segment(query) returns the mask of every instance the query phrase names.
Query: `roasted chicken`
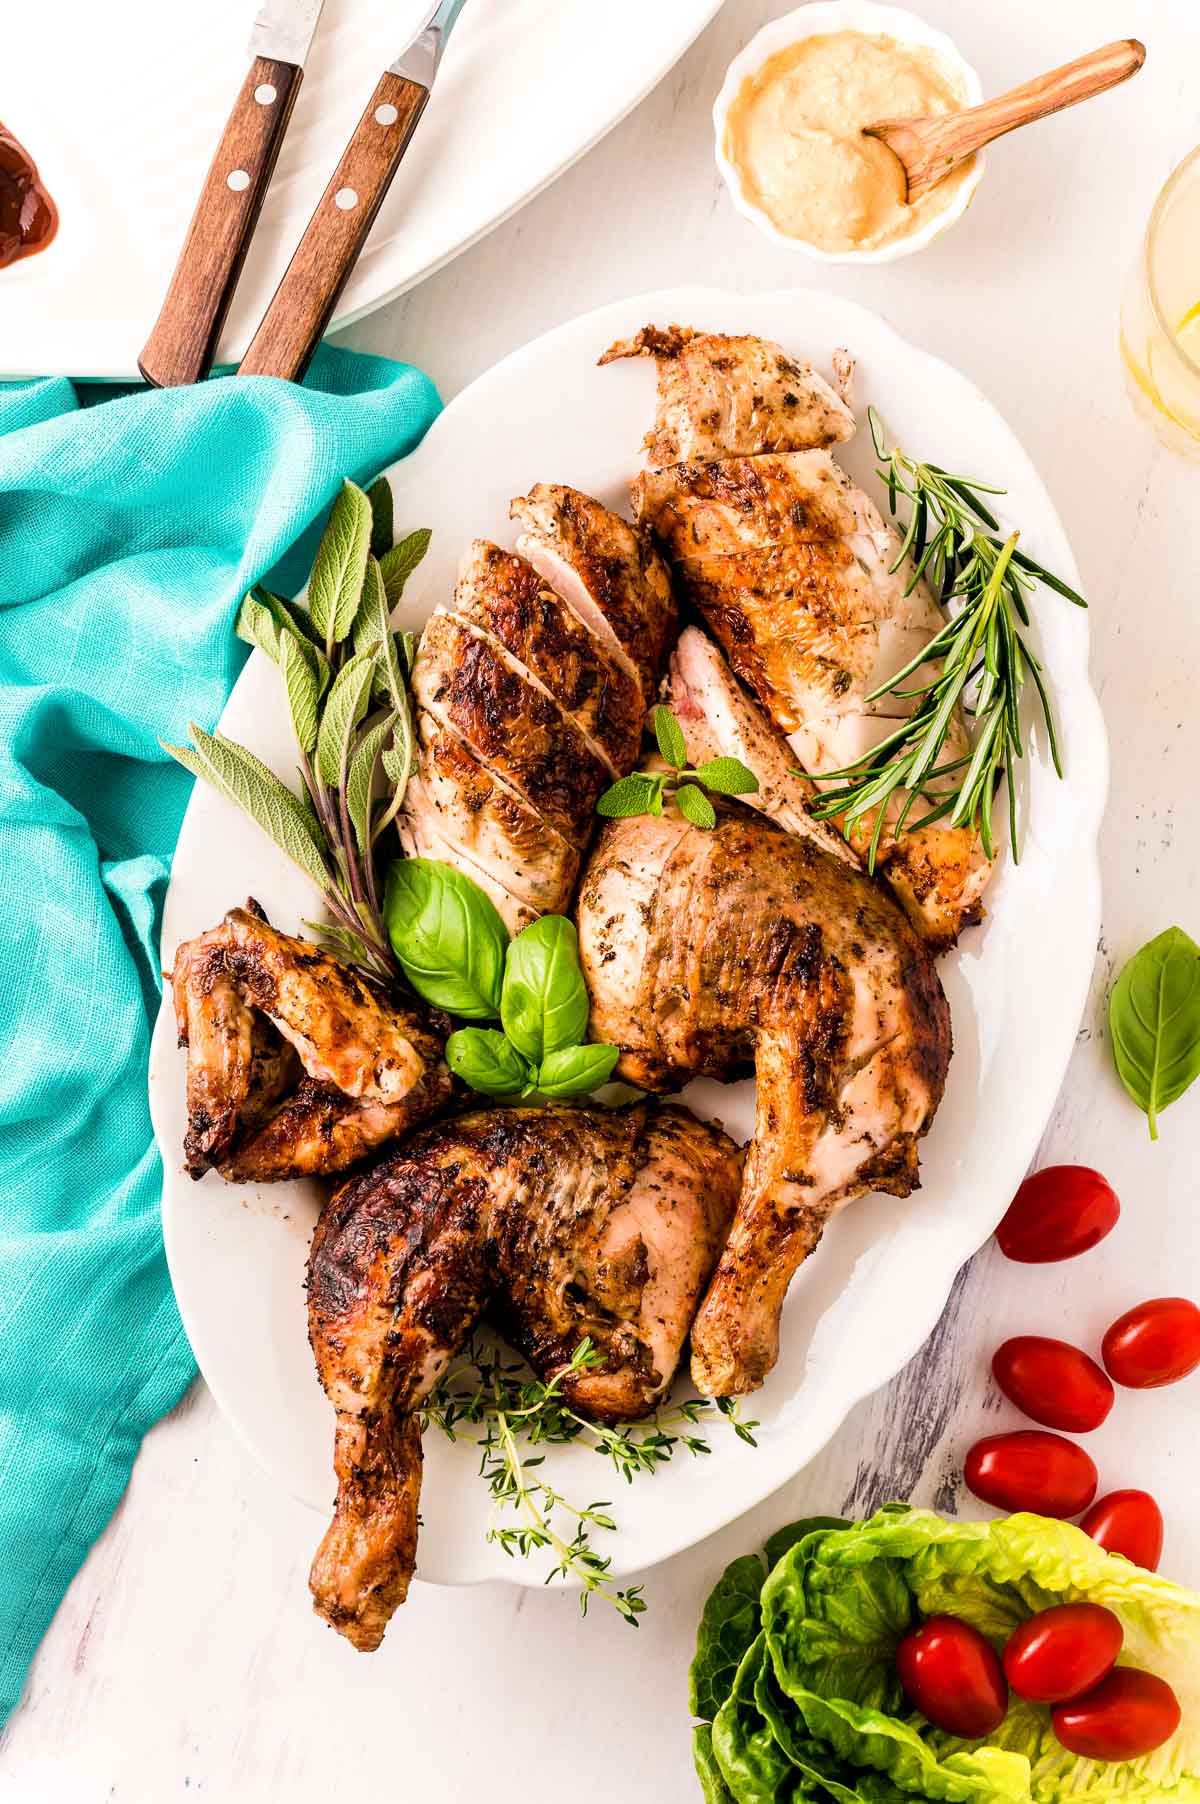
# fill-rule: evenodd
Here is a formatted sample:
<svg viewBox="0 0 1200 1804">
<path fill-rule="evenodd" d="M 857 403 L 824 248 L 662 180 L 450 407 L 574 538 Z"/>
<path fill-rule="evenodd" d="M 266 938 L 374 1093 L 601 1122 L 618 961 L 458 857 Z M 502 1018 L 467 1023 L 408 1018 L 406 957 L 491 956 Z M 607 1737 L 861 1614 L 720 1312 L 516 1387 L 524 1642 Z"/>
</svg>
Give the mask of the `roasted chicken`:
<svg viewBox="0 0 1200 1804">
<path fill-rule="evenodd" d="M 780 1311 L 789 1282 L 835 1208 L 873 1188 L 906 1196 L 918 1183 L 917 1139 L 927 1131 L 941 1097 L 951 1050 L 950 1016 L 932 958 L 886 891 L 809 839 L 794 838 L 747 812 L 726 809 L 712 832 L 699 830 L 673 812 L 607 823 L 584 874 L 577 911 L 581 956 L 592 999 L 591 1034 L 623 1048 L 617 1074 L 650 1091 L 672 1091 L 697 1075 L 727 1080 L 755 1071 L 758 1109 L 736 1219 L 692 1331 L 692 1378 L 702 1393 L 715 1396 L 745 1392 L 759 1385 L 777 1358 Z"/>
<path fill-rule="evenodd" d="M 640 1104 L 621 1110 L 573 1108 L 495 1109 L 424 1128 L 377 1168 L 347 1182 L 328 1201 L 316 1229 L 309 1261 L 308 1296 L 310 1337 L 321 1381 L 336 1411 L 335 1458 L 338 1492 L 333 1521 L 316 1555 L 310 1581 L 317 1611 L 362 1651 L 376 1648 L 394 1609 L 404 1600 L 414 1567 L 421 1468 L 419 1409 L 484 1311 L 544 1379 L 564 1369 L 585 1335 L 603 1356 L 602 1366 L 572 1375 L 563 1387 L 570 1406 L 597 1420 L 617 1424 L 649 1413 L 664 1395 L 731 1220 L 739 1186 L 741 1157 L 731 1140 L 680 1107 Z"/>
<path fill-rule="evenodd" d="M 447 1102 L 452 1080 L 441 1055 L 445 1035 L 431 1019 L 311 943 L 273 929 L 254 901 L 230 911 L 218 926 L 178 947 L 172 979 L 179 1042 L 188 1049 L 186 1167 L 195 1179 L 214 1167 L 230 1182 L 260 1182 L 343 1171 Z"/>
<path fill-rule="evenodd" d="M 436 609 L 426 627 L 412 675 L 420 753 L 398 826 L 405 851 L 454 863 L 490 894 L 514 932 L 540 914 L 566 909 L 593 826 L 596 799 L 609 782 L 634 768 L 647 700 L 652 697 L 676 618 L 666 568 L 643 534 L 579 491 L 540 484 L 512 505 L 522 529 L 520 557 L 482 540 L 473 544 L 461 569 L 452 607 Z"/>
<path fill-rule="evenodd" d="M 819 376 L 793 411 L 791 433 L 782 431 L 778 388 L 761 374 L 784 355 L 778 347 L 758 340 L 684 333 L 682 352 L 649 327 L 639 348 L 660 359 L 657 427 L 648 440 L 651 466 L 633 484 L 638 517 L 653 528 L 672 560 L 683 592 L 707 622 L 737 674 L 788 738 L 803 769 L 816 779 L 842 770 L 871 752 L 915 706 L 914 694 L 874 694 L 920 653 L 944 622 L 927 585 L 920 581 L 906 594 L 910 570 L 900 567 L 900 540 L 824 448 L 848 436 L 831 413 Z M 877 841 L 877 864 L 926 941 L 938 951 L 953 943 L 960 929 L 978 919 L 991 865 L 974 830 L 918 822 L 929 809 L 917 803 L 898 842 L 893 832 L 908 796 L 899 790 L 890 801 Z M 961 718 L 950 725 L 943 765 L 961 756 L 968 744 Z M 875 836 L 876 816 L 868 811 L 854 827 L 854 844 L 864 850 Z M 911 693 L 936 672 L 936 665 L 921 665 L 902 686 Z M 927 786 L 934 802 L 953 780 L 945 773 Z M 631 349 L 616 345 L 602 361 Z"/>
</svg>

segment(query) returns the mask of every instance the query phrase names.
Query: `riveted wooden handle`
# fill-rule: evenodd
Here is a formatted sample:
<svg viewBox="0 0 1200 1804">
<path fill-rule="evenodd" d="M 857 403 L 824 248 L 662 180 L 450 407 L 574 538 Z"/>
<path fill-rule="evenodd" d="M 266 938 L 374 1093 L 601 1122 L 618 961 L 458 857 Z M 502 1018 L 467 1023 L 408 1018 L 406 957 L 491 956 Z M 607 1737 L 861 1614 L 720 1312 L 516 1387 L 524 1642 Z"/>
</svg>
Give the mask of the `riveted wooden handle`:
<svg viewBox="0 0 1200 1804">
<path fill-rule="evenodd" d="M 1147 51 L 1139 41 L 1131 39 L 1115 42 L 1075 60 L 983 104 L 960 113 L 922 119 L 882 121 L 865 129 L 888 144 L 906 166 L 910 202 L 943 178 L 958 163 L 996 139 L 1020 127 L 1088 99 L 1128 79 L 1141 68 Z"/>
<path fill-rule="evenodd" d="M 138 360 L 143 376 L 156 386 L 175 386 L 197 382 L 209 369 L 302 80 L 300 67 L 261 57 L 254 61 L 231 113 L 210 168 L 158 318 Z"/>
<path fill-rule="evenodd" d="M 239 374 L 301 378 L 329 322 L 427 102 L 429 89 L 399 76 L 384 73 L 312 217 L 240 367 Z"/>
</svg>

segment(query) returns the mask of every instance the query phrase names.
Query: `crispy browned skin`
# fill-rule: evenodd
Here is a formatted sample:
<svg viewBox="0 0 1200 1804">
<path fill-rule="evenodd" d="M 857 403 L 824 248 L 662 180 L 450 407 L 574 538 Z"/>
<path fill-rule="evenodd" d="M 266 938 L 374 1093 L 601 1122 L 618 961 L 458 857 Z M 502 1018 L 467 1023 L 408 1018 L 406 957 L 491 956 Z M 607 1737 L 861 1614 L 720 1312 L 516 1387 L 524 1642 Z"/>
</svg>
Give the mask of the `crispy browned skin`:
<svg viewBox="0 0 1200 1804">
<path fill-rule="evenodd" d="M 653 701 L 667 651 L 677 629 L 677 612 L 666 566 L 648 536 L 582 492 L 563 485 L 541 483 L 511 503 L 511 512 L 521 529 L 517 549 L 569 604 L 588 629 L 597 635 L 637 681 L 645 707 Z"/>
<path fill-rule="evenodd" d="M 677 324 L 664 329 L 648 326 L 631 339 L 616 342 L 599 360 L 602 365 L 627 357 L 644 356 L 657 360 L 658 403 L 654 430 L 644 440 L 649 462 L 655 466 L 724 457 L 735 451 L 789 450 L 836 443 L 853 436 L 854 417 L 842 399 L 808 363 L 790 357 L 778 344 L 753 336 L 701 333 Z"/>
<path fill-rule="evenodd" d="M 337 1412 L 335 1463 L 339 1486 L 333 1522 L 316 1556 L 310 1581 L 317 1611 L 361 1650 L 376 1647 L 413 1571 L 421 1459 L 415 1414 L 485 1309 L 543 1379 L 563 1370 L 585 1335 L 603 1356 L 602 1366 L 570 1376 L 563 1388 L 572 1407 L 598 1420 L 617 1423 L 649 1413 L 669 1386 L 695 1310 L 731 1219 L 739 1185 L 740 1157 L 732 1141 L 682 1108 L 642 1104 L 616 1111 L 595 1108 L 493 1109 L 425 1128 L 377 1168 L 347 1182 L 326 1204 L 313 1239 L 307 1278 L 310 1338 L 322 1383 Z"/>
<path fill-rule="evenodd" d="M 646 1089 L 668 1091 L 699 1075 L 727 1080 L 755 1070 L 758 1114 L 735 1223 L 692 1332 L 692 1377 L 705 1395 L 733 1394 L 756 1388 L 776 1361 L 780 1312 L 789 1281 L 836 1207 L 872 1188 L 906 1196 L 918 1181 L 916 1141 L 928 1128 L 941 1097 L 951 1049 L 949 1011 L 932 960 L 896 904 L 864 875 L 818 848 L 740 810 L 723 812 L 713 832 L 692 828 L 674 812 L 607 823 L 585 872 L 577 908 L 581 956 L 592 999 L 592 1034 L 624 1048 L 618 1072 Z"/>
<path fill-rule="evenodd" d="M 254 903 L 228 913 L 220 925 L 179 947 L 172 978 L 179 1042 L 188 1048 L 188 1127 L 184 1148 L 188 1172 L 196 1179 L 214 1167 L 229 1181 L 270 1181 L 346 1169 L 445 1103 L 452 1084 L 441 1054 L 444 1038 L 416 1008 L 386 994 L 354 970 L 308 942 L 273 929 Z"/>
<path fill-rule="evenodd" d="M 637 683 L 526 560 L 481 539 L 473 544 L 460 572 L 454 600 L 454 612 L 503 645 L 516 661 L 547 689 L 606 764 L 612 778 L 628 773 L 636 759 L 640 743 L 643 710 Z"/>
</svg>

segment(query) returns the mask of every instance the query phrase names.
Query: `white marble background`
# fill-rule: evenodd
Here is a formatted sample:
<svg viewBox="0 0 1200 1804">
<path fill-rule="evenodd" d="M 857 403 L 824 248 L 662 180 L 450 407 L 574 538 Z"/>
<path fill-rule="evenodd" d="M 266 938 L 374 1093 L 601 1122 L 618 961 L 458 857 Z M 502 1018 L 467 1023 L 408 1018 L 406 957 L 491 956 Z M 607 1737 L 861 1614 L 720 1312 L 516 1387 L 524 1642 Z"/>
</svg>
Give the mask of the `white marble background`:
<svg viewBox="0 0 1200 1804">
<path fill-rule="evenodd" d="M 200 1383 L 147 1440 L 124 1502 L 73 1585 L 38 1655 L 25 1700 L 0 1740 L 0 1798 L 19 1804 L 154 1804 L 201 1795 L 228 1804 L 490 1800 L 570 1797 L 574 1804 L 691 1804 L 684 1676 L 700 1604 L 723 1563 L 781 1522 L 808 1511 L 860 1512 L 895 1494 L 954 1508 L 960 1457 L 975 1435 L 1017 1418 L 988 1387 L 987 1361 L 997 1341 L 1016 1331 L 1059 1332 L 1094 1344 L 1110 1316 L 1142 1296 L 1200 1290 L 1197 1164 L 1200 1086 L 1168 1114 L 1157 1148 L 1112 1075 L 1100 1006 L 1113 971 L 1145 938 L 1174 921 L 1200 936 L 1197 866 L 1200 640 L 1200 469 L 1177 464 L 1131 417 L 1115 352 L 1119 287 L 1160 182 L 1200 136 L 1200 12 L 1193 0 L 917 1 L 928 18 L 953 34 L 993 92 L 1117 35 L 1141 34 L 1150 56 L 1135 85 L 1000 145 L 968 219 L 922 257 L 873 271 L 818 270 L 768 245 L 733 212 L 712 167 L 708 110 L 727 62 L 780 0 L 731 0 L 660 88 L 594 153 L 494 235 L 413 293 L 346 333 L 346 342 L 422 363 L 449 397 L 506 352 L 571 315 L 628 293 L 694 281 L 753 289 L 815 280 L 881 311 L 906 335 L 959 365 L 1000 405 L 1039 465 L 1071 534 L 1093 607 L 1093 668 L 1113 743 L 1113 786 L 1103 840 L 1105 910 L 1092 999 L 1040 1159 L 1096 1163 L 1123 1195 L 1124 1219 L 1103 1251 L 1074 1266 L 1021 1269 L 987 1248 L 968 1266 L 926 1350 L 886 1389 L 857 1409 L 820 1460 L 751 1516 L 648 1576 L 651 1609 L 636 1634 L 601 1609 L 581 1623 L 572 1596 L 504 1588 L 450 1591 L 418 1586 L 380 1653 L 364 1660 L 311 1618 L 304 1579 L 318 1525 L 251 1466 Z M 1200 1585 L 1200 1455 L 1195 1426 L 1200 1376 L 1185 1389 L 1124 1397 L 1093 1444 L 1106 1487 L 1141 1483 L 1158 1494 L 1169 1522 L 1164 1570 Z"/>
</svg>

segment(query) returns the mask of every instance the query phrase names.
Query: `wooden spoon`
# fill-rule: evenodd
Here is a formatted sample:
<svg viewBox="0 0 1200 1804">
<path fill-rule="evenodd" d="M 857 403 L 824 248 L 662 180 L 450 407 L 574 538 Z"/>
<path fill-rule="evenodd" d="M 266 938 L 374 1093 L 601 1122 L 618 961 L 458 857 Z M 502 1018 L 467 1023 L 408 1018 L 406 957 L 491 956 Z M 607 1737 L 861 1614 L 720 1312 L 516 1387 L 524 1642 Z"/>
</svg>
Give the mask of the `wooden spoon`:
<svg viewBox="0 0 1200 1804">
<path fill-rule="evenodd" d="M 1136 39 L 1121 40 L 1083 56 L 979 106 L 954 114 L 879 121 L 863 128 L 893 151 L 906 172 L 908 202 L 914 201 L 937 184 L 974 152 L 1013 130 L 1097 95 L 1136 74 L 1146 58 L 1145 46 Z"/>
</svg>

